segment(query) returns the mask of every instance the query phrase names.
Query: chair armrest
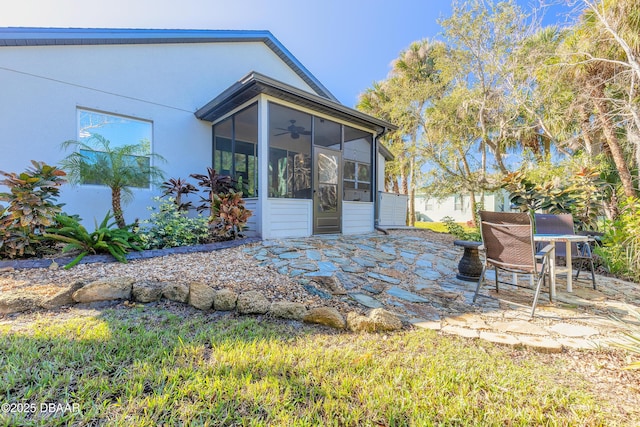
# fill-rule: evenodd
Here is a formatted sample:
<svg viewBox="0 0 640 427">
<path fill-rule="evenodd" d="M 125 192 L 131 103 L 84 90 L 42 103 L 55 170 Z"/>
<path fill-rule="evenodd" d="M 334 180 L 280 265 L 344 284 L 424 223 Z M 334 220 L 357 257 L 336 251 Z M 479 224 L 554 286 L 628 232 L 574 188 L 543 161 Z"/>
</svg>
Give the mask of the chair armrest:
<svg viewBox="0 0 640 427">
<path fill-rule="evenodd" d="M 555 255 L 555 246 L 551 244 L 548 244 L 543 248 L 535 254 L 536 258 L 540 259 L 551 256 Z"/>
</svg>

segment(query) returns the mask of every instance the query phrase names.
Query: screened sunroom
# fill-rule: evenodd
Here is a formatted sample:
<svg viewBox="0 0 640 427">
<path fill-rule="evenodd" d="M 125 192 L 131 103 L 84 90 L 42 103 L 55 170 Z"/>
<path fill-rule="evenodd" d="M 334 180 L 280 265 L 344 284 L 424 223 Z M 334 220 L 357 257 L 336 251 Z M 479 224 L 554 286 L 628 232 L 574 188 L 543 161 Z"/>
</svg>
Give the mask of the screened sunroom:
<svg viewBox="0 0 640 427">
<path fill-rule="evenodd" d="M 377 190 L 382 188 L 384 180 L 384 161 L 393 159 L 391 154 L 378 143 L 378 138 L 394 126 L 328 99 L 314 95 L 256 73 L 251 73 L 195 113 L 199 119 L 212 122 L 213 166 L 219 173 L 234 176 L 246 189 L 247 207 L 255 212 L 249 225 L 250 230 L 264 238 L 301 237 L 315 234 L 338 233 L 350 234 L 372 232 L 376 224 Z"/>
</svg>

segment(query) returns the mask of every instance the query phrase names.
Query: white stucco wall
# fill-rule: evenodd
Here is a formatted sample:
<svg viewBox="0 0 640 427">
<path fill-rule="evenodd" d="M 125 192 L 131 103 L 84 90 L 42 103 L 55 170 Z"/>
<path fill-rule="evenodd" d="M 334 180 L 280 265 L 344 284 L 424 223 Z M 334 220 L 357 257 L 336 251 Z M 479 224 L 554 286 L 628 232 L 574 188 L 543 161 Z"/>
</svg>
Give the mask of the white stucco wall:
<svg viewBox="0 0 640 427">
<path fill-rule="evenodd" d="M 241 43 L 209 43 L 62 46 L 1 47 L 0 55 L 0 170 L 20 172 L 30 165 L 31 159 L 57 164 L 66 154 L 59 149 L 63 141 L 77 138 L 76 108 L 85 108 L 147 120 L 153 123 L 153 151 L 165 157 L 168 163 L 158 165 L 164 170 L 167 178 L 187 178 L 190 173 L 204 173 L 212 158 L 211 124 L 195 118 L 194 112 L 252 70 L 308 91 L 312 89 L 262 42 Z M 58 202 L 66 203 L 65 211 L 79 215 L 92 227 L 94 217 L 101 219 L 110 207 L 110 191 L 106 187 L 65 185 Z M 159 193 L 157 189 L 149 190 L 134 190 L 134 201 L 124 207 L 127 222 L 148 217 L 147 206 L 151 204 L 151 198 Z"/>
</svg>

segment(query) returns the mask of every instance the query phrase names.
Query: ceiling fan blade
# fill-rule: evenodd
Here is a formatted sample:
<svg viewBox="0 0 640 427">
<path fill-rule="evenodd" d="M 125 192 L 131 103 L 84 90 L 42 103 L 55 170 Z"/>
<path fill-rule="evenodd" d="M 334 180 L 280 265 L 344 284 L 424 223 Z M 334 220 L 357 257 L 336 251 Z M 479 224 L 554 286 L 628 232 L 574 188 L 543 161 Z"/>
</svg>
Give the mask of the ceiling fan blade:
<svg viewBox="0 0 640 427">
<path fill-rule="evenodd" d="M 311 131 L 300 131 L 302 132 L 297 132 L 303 135 L 311 135 Z"/>
<path fill-rule="evenodd" d="M 279 136 L 284 135 L 289 133 L 291 132 L 287 131 L 282 133 L 276 134 L 273 135 L 275 136 Z"/>
</svg>

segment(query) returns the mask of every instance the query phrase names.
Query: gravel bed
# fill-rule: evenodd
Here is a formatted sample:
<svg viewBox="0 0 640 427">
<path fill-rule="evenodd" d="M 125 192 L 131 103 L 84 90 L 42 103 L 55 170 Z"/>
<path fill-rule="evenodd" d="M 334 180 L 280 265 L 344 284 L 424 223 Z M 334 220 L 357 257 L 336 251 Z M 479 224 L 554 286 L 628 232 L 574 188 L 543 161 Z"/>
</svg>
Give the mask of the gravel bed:
<svg viewBox="0 0 640 427">
<path fill-rule="evenodd" d="M 239 293 L 252 290 L 260 291 L 271 301 L 279 301 L 283 300 L 302 303 L 310 307 L 326 305 L 326 301 L 308 293 L 303 287 L 288 277 L 280 274 L 271 267 L 258 265 L 258 261 L 242 252 L 242 247 L 207 252 L 184 254 L 177 254 L 142 260 L 134 260 L 126 264 L 110 263 L 80 264 L 68 270 L 51 268 L 17 269 L 0 272 L 0 292 L 18 292 L 23 289 L 49 295 L 63 287 L 79 281 L 88 282 L 99 279 L 114 277 L 132 277 L 139 281 L 146 280 L 151 281 L 188 283 L 196 281 L 207 283 L 215 289 L 227 288 Z M 339 309 L 346 308 L 342 301 L 337 301 L 331 305 Z"/>
</svg>

